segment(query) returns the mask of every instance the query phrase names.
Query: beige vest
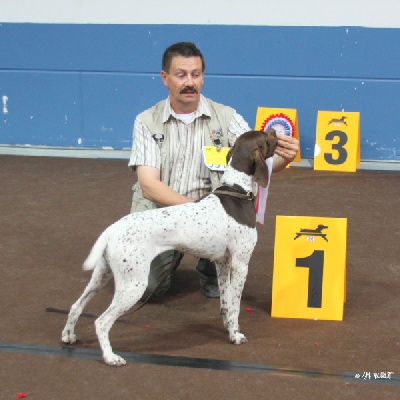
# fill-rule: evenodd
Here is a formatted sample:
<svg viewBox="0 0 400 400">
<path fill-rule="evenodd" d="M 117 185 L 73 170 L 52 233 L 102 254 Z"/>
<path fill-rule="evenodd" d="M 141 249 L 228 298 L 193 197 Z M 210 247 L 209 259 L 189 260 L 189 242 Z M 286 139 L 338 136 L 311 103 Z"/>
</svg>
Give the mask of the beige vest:
<svg viewBox="0 0 400 400">
<path fill-rule="evenodd" d="M 169 140 L 167 132 L 167 122 L 163 123 L 164 117 L 164 111 L 166 103 L 170 99 L 166 99 L 158 103 L 154 106 L 138 115 L 138 117 L 147 128 L 151 134 L 160 133 L 164 134 L 164 141 L 159 144 L 161 155 L 161 179 L 167 186 L 169 182 L 170 163 L 169 156 Z M 210 123 L 211 131 L 221 131 L 222 135 L 220 139 L 222 146 L 229 147 L 228 138 L 228 131 L 234 112 L 233 108 L 215 102 L 207 98 L 206 100 L 210 110 Z M 150 209 L 159 208 L 156 204 L 143 197 L 142 190 L 138 181 L 133 188 L 133 196 L 131 213 Z M 212 188 L 214 189 L 219 186 L 220 178 L 222 173 L 214 171 L 210 171 Z M 205 144 L 212 147 L 214 144 L 210 136 L 212 132 L 205 133 Z"/>
</svg>

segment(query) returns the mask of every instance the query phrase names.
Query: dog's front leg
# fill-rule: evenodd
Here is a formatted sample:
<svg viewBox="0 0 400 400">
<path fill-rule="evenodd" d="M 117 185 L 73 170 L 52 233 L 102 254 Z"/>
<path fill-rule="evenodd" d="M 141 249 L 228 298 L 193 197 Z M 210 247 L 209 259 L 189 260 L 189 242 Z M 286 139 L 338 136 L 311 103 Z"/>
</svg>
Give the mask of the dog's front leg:
<svg viewBox="0 0 400 400">
<path fill-rule="evenodd" d="M 233 256 L 231 262 L 230 268 L 228 270 L 229 275 L 228 279 L 230 282 L 227 301 L 228 306 L 227 319 L 227 325 L 230 341 L 234 344 L 242 344 L 247 342 L 245 335 L 240 332 L 239 319 L 240 307 L 242 294 L 248 271 L 248 264 L 240 260 Z"/>
<path fill-rule="evenodd" d="M 230 261 L 226 260 L 225 262 L 215 262 L 217 271 L 218 280 L 220 295 L 220 312 L 222 319 L 223 325 L 226 331 L 230 330 L 229 329 L 228 318 L 228 313 L 229 307 L 228 303 L 231 296 L 230 293 L 230 283 L 229 279 L 230 265 Z"/>
<path fill-rule="evenodd" d="M 235 344 L 247 343 L 246 337 L 240 333 L 238 318 L 239 317 L 241 296 L 247 274 L 247 264 L 238 262 L 238 260 L 230 259 L 225 262 L 216 262 L 220 293 L 220 310 L 224 327 L 228 333 L 230 341 Z"/>
</svg>

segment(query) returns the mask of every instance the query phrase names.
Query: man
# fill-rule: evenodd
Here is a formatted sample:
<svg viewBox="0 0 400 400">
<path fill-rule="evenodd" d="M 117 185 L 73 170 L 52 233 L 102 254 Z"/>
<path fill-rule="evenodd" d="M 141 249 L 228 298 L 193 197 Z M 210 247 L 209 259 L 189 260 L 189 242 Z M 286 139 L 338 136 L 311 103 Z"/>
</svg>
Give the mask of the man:
<svg viewBox="0 0 400 400">
<path fill-rule="evenodd" d="M 179 42 L 166 49 L 163 55 L 161 77 L 164 84 L 168 89 L 169 97 L 151 108 L 138 115 L 134 123 L 133 134 L 133 145 L 129 166 L 137 172 L 138 182 L 134 185 L 133 192 L 132 213 L 159 207 L 171 206 L 193 201 L 210 192 L 219 185 L 220 172 L 208 170 L 203 161 L 202 146 L 213 145 L 232 146 L 238 136 L 251 129 L 246 121 L 232 108 L 212 101 L 204 97 L 201 92 L 204 81 L 205 63 L 203 55 L 193 43 Z M 166 292 L 170 285 L 170 274 L 179 265 L 182 255 L 174 250 L 162 254 L 153 261 L 149 277 L 149 284 L 143 299 L 151 295 L 156 297 Z M 273 163 L 273 171 L 280 171 L 294 159 L 299 147 L 298 140 L 280 134 L 278 147 L 275 152 Z M 202 258 L 196 268 L 200 275 L 200 282 L 204 295 L 213 298 L 219 297 L 218 285 L 215 264 Z"/>
</svg>

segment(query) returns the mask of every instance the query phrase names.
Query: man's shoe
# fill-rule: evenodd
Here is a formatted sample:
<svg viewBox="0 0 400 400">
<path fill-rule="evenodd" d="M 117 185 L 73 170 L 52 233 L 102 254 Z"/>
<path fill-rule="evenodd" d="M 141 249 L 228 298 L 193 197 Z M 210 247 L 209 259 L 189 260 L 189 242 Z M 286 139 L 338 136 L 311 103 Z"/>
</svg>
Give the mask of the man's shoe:
<svg viewBox="0 0 400 400">
<path fill-rule="evenodd" d="M 206 297 L 211 298 L 219 298 L 220 296 L 219 288 L 218 284 L 207 284 L 202 287 L 202 292 Z"/>
</svg>

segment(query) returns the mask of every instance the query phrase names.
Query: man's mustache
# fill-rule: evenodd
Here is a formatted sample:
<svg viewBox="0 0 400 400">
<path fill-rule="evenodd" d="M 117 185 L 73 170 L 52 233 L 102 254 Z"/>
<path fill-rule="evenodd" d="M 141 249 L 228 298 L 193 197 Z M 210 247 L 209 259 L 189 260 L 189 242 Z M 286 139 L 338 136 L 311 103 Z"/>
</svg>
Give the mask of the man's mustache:
<svg viewBox="0 0 400 400">
<path fill-rule="evenodd" d="M 180 93 L 183 94 L 190 92 L 193 92 L 197 94 L 198 92 L 198 91 L 195 86 L 185 86 L 181 91 Z"/>
</svg>

